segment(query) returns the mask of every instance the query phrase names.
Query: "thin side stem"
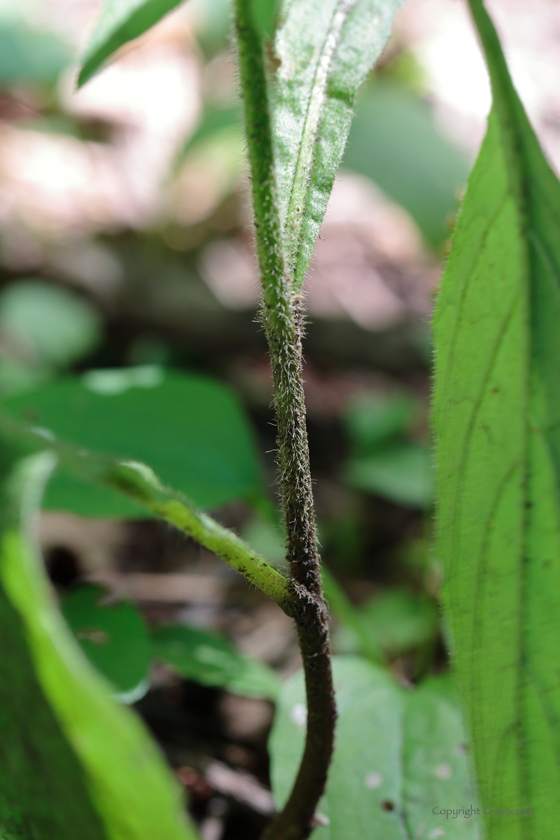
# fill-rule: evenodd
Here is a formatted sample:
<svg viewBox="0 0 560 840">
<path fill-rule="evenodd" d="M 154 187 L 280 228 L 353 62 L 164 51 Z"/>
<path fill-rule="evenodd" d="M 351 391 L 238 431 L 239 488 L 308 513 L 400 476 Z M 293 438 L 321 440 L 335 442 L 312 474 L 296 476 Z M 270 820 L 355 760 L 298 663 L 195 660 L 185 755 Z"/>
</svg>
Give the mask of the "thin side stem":
<svg viewBox="0 0 560 840">
<path fill-rule="evenodd" d="M 305 675 L 308 713 L 306 743 L 295 785 L 283 810 L 266 830 L 262 840 L 304 840 L 312 831 L 316 807 L 324 789 L 333 749 L 336 714 L 331 670 L 327 615 L 322 589 L 311 482 L 302 371 L 303 304 L 301 295 L 293 293 L 293 284 L 285 265 L 282 230 L 276 193 L 274 158 L 262 42 L 252 20 L 250 0 L 236 0 L 235 6 L 242 94 L 244 102 L 248 149 L 251 168 L 257 251 L 263 294 L 263 320 L 269 346 L 274 380 L 280 490 L 287 536 L 287 555 L 294 581 L 298 586 L 298 605 L 295 619 Z"/>
<path fill-rule="evenodd" d="M 133 462 L 121 462 L 81 450 L 48 437 L 4 415 L 0 415 L 0 427 L 3 437 L 12 440 L 26 451 L 50 450 L 56 456 L 58 463 L 73 475 L 119 491 L 192 538 L 226 562 L 274 601 L 289 617 L 295 617 L 298 598 L 295 584 L 257 554 L 233 532 L 225 528 L 205 513 L 198 510 L 181 495 L 162 486 L 155 474 L 145 465 Z"/>
</svg>

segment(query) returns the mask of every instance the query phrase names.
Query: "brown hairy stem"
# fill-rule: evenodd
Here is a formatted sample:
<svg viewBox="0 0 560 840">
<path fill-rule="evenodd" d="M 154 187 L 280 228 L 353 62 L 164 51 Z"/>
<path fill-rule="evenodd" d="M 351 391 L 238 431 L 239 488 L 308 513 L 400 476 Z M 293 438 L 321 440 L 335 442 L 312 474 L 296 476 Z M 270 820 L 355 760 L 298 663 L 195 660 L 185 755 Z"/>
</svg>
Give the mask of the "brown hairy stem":
<svg viewBox="0 0 560 840">
<path fill-rule="evenodd" d="M 257 251 L 263 295 L 262 317 L 269 345 L 275 390 L 274 404 L 278 430 L 277 436 L 280 492 L 287 536 L 287 553 L 296 593 L 295 618 L 305 677 L 308 715 L 305 749 L 294 787 L 283 809 L 264 833 L 262 840 L 304 840 L 312 831 L 316 807 L 324 790 L 333 749 L 336 715 L 330 658 L 327 612 L 323 597 L 311 481 L 302 372 L 303 301 L 301 295 L 294 293 L 294 285 L 286 267 L 276 188 L 274 160 L 262 43 L 252 18 L 250 0 L 236 0 L 235 9 L 240 71 L 252 184 Z"/>
<path fill-rule="evenodd" d="M 275 404 L 278 427 L 278 443 L 281 493 L 288 541 L 288 558 L 298 597 L 296 624 L 305 677 L 308 716 L 305 749 L 295 783 L 285 807 L 264 833 L 262 840 L 302 840 L 311 834 L 316 807 L 324 790 L 333 749 L 336 717 L 328 632 L 328 616 L 323 597 L 310 474 L 302 373 L 302 301 L 298 295 L 293 305 L 293 341 L 279 343 L 269 328 L 265 312 L 265 324 L 271 350 L 275 393 Z"/>
</svg>

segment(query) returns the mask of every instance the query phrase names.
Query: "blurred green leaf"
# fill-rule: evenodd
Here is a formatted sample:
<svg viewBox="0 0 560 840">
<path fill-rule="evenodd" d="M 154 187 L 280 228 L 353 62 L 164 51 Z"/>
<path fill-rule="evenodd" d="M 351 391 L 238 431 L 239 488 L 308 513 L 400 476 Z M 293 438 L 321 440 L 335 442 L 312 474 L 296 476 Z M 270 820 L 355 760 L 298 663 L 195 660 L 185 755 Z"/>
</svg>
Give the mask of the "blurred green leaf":
<svg viewBox="0 0 560 840">
<path fill-rule="evenodd" d="M 437 607 L 433 600 L 425 596 L 417 596 L 405 590 L 391 589 L 381 593 L 358 608 L 353 607 L 352 621 L 344 620 L 343 614 L 338 616 L 344 625 L 337 636 L 338 645 L 346 652 L 363 651 L 363 638 L 370 640 L 371 646 L 383 651 L 392 656 L 399 655 L 434 640 L 438 633 L 439 619 Z"/>
<path fill-rule="evenodd" d="M 66 45 L 52 33 L 31 28 L 20 20 L 2 20 L 0 24 L 0 85 L 27 82 L 49 85 L 54 83 L 63 69 L 70 63 L 70 52 Z"/>
<path fill-rule="evenodd" d="M 189 153 L 200 145 L 222 138 L 226 140 L 232 138 L 235 145 L 239 145 L 237 138 L 242 142 L 243 138 L 242 108 L 238 104 L 224 107 L 210 106 L 205 110 L 195 131 L 187 140 L 177 155 L 172 168 L 175 173 L 184 162 Z"/>
<path fill-rule="evenodd" d="M 385 660 L 378 641 L 368 625 L 363 619 L 362 611 L 352 604 L 334 577 L 323 564 L 322 572 L 324 595 L 333 614 L 341 625 L 340 632 L 336 635 L 337 646 L 345 652 L 357 652 L 376 663 L 381 663 Z M 346 637 L 341 645 L 339 640 L 342 633 Z"/>
<path fill-rule="evenodd" d="M 229 36 L 233 26 L 233 0 L 191 0 L 191 4 L 196 7 L 195 17 L 197 21 L 195 28 L 197 40 L 207 60 L 211 59 L 227 48 Z"/>
<path fill-rule="evenodd" d="M 107 596 L 106 590 L 97 586 L 82 586 L 67 593 L 61 600 L 60 609 L 72 632 L 89 660 L 115 687 L 120 695 L 137 701 L 148 689 L 148 673 L 151 651 L 148 630 L 138 609 L 131 603 L 123 602 L 103 604 L 103 598 Z"/>
<path fill-rule="evenodd" d="M 184 1 L 182 0 L 104 0 L 98 20 L 82 59 L 82 64 L 78 79 L 78 88 L 84 84 L 103 67 L 106 62 L 120 47 L 143 34 Z"/>
<path fill-rule="evenodd" d="M 403 0 L 357 0 L 351 3 L 334 0 L 292 0 L 283 7 L 283 19 L 276 33 L 274 51 L 279 68 L 271 88 L 272 114 L 272 134 L 275 150 L 279 201 L 285 239 L 287 268 L 295 287 L 299 288 L 303 282 L 321 225 L 350 127 L 356 92 L 382 51 L 389 37 L 393 20 Z"/>
<path fill-rule="evenodd" d="M 46 428 L 65 441 L 92 451 L 148 464 L 164 483 L 183 493 L 200 507 L 217 507 L 235 499 L 254 497 L 262 492 L 260 467 L 250 426 L 237 400 L 229 390 L 219 383 L 202 377 L 165 372 L 156 366 L 118 370 L 92 371 L 80 378 L 60 380 L 6 400 L 4 406 L 6 410 L 35 425 Z M 144 509 L 113 491 L 94 486 L 57 471 L 47 489 L 44 506 L 49 509 L 65 509 L 81 515 L 114 517 L 147 516 Z"/>
<path fill-rule="evenodd" d="M 287 566 L 286 556 L 287 552 L 285 537 L 279 525 L 260 515 L 254 515 L 244 526 L 241 533 L 242 537 L 253 549 L 256 553 L 261 555 L 277 568 Z"/>
<path fill-rule="evenodd" d="M 32 367 L 24 363 L 8 357 L 9 358 L 0 358 L 0 395 L 2 398 L 16 394 L 35 387 L 46 378 L 48 378 L 48 372 Z"/>
<path fill-rule="evenodd" d="M 0 668 L 0 836 L 12 840 L 119 840 L 153 840 L 156 836 L 172 840 L 196 840 L 182 808 L 180 792 L 160 754 L 138 718 L 111 698 L 105 680 L 101 680 L 82 654 L 55 606 L 44 569 L 29 538 L 44 482 L 55 460 L 51 453 L 41 453 L 16 465 L 16 458 L 4 445 L 0 451 Z"/>
<path fill-rule="evenodd" d="M 0 333 L 8 345 L 12 344 L 21 357 L 29 360 L 30 365 L 61 367 L 76 361 L 94 349 L 101 340 L 102 329 L 100 319 L 93 306 L 76 294 L 68 290 L 50 285 L 37 280 L 29 279 L 6 287 L 0 295 Z"/>
<path fill-rule="evenodd" d="M 339 715 L 335 751 L 325 794 L 317 810 L 329 819 L 329 825 L 316 828 L 312 840 L 363 840 L 372 836 L 384 840 L 404 840 L 452 836 L 453 840 L 474 840 L 480 836 L 477 817 L 454 819 L 451 836 L 446 816 L 433 810 L 469 808 L 475 799 L 469 781 L 464 735 L 459 708 L 448 678 L 432 678 L 416 689 L 407 692 L 385 671 L 363 659 L 347 657 L 333 660 L 335 685 Z M 271 779 L 274 796 L 279 806 L 287 798 L 296 774 L 304 743 L 306 713 L 303 675 L 299 672 L 282 686 L 269 745 L 271 756 Z"/>
<path fill-rule="evenodd" d="M 417 404 L 412 397 L 404 393 L 389 394 L 385 393 L 359 394 L 346 408 L 344 420 L 348 435 L 355 451 L 363 455 L 369 454 L 390 439 L 403 434 L 411 426 L 417 415 Z"/>
<path fill-rule="evenodd" d="M 358 489 L 383 496 L 401 505 L 422 508 L 430 507 L 433 497 L 433 482 L 429 447 L 423 444 L 404 442 L 395 443 L 368 456 L 351 458 L 346 465 L 346 478 L 349 484 Z"/>
<path fill-rule="evenodd" d="M 226 639 L 215 634 L 183 625 L 170 625 L 155 629 L 152 634 L 154 657 L 168 664 L 185 678 L 210 686 L 220 687 L 232 693 L 275 700 L 279 691 L 280 683 L 274 671 L 264 664 L 243 655 Z"/>
<path fill-rule="evenodd" d="M 413 217 L 429 244 L 438 249 L 449 236 L 456 209 L 459 192 L 466 182 L 469 167 L 460 152 L 440 132 L 427 104 L 404 87 L 390 82 L 377 81 L 357 101 L 356 110 L 343 160 L 343 165 L 374 180 L 388 197 L 405 208 Z"/>
</svg>

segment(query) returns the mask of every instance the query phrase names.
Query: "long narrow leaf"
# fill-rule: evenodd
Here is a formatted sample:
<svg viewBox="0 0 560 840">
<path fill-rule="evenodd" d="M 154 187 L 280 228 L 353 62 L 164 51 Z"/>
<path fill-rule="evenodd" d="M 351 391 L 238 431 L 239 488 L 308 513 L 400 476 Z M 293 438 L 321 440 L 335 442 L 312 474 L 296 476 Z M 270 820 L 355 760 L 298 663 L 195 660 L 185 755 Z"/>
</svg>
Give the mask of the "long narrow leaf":
<svg viewBox="0 0 560 840">
<path fill-rule="evenodd" d="M 82 65 L 78 79 L 78 88 L 83 85 L 102 68 L 111 55 L 128 42 L 143 34 L 184 0 L 105 0 L 102 6 L 100 15 L 82 59 Z"/>
<path fill-rule="evenodd" d="M 171 840 L 194 840 L 195 834 L 182 815 L 179 793 L 157 750 L 137 718 L 110 698 L 110 687 L 93 672 L 65 626 L 54 605 L 43 570 L 29 536 L 30 518 L 38 508 L 40 490 L 53 463 L 53 455 L 44 452 L 19 462 L 4 449 L 1 460 L 0 567 L 0 836 L 9 840 L 72 840 L 151 840 L 159 836 Z"/>
<path fill-rule="evenodd" d="M 348 135 L 356 92 L 382 51 L 389 37 L 393 20 L 403 0 L 289 0 L 284 11 L 285 18 L 276 35 L 275 54 L 279 64 L 275 77 L 273 93 L 273 131 L 280 201 L 287 248 L 287 262 L 296 287 L 301 286 L 308 266 Z"/>
<path fill-rule="evenodd" d="M 495 101 L 488 132 L 471 178 L 443 282 L 434 324 L 437 365 L 434 419 L 437 441 L 438 555 L 445 564 L 444 602 L 450 627 L 460 689 L 468 711 L 482 802 L 494 810 L 487 818 L 489 840 L 525 840 L 555 835 L 557 792 L 560 786 L 560 401 L 560 185 L 543 156 L 510 79 L 497 36 L 480 0 L 470 2 L 489 64 Z M 510 814 L 496 814 L 496 809 L 509 809 Z"/>
</svg>

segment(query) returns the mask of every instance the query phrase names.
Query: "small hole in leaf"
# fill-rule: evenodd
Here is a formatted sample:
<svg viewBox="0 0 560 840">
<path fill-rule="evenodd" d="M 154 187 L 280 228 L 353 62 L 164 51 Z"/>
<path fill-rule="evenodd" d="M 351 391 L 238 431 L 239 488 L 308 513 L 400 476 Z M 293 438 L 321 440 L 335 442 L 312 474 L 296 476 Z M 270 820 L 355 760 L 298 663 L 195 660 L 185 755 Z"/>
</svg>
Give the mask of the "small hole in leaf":
<svg viewBox="0 0 560 840">
<path fill-rule="evenodd" d="M 382 809 L 388 812 L 389 812 L 393 811 L 395 807 L 394 803 L 390 800 L 384 800 L 381 804 Z"/>
</svg>

